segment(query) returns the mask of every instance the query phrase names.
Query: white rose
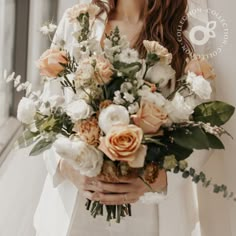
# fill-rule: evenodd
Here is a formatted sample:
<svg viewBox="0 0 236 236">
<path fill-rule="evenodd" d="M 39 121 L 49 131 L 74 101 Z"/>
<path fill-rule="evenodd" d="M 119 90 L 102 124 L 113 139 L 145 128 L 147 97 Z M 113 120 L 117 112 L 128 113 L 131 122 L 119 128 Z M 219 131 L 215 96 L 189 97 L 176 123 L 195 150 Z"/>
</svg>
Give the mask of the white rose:
<svg viewBox="0 0 236 236">
<path fill-rule="evenodd" d="M 121 124 L 126 125 L 128 125 L 130 121 L 129 114 L 128 110 L 124 107 L 119 105 L 111 105 L 101 111 L 99 118 L 99 125 L 101 129 L 104 133 L 108 133 L 111 128 L 115 125 Z"/>
<path fill-rule="evenodd" d="M 91 116 L 92 112 L 92 110 L 91 106 L 88 105 L 84 100 L 80 99 L 81 100 L 74 101 L 69 104 L 66 109 L 66 111 L 67 115 L 71 117 L 72 121 L 74 121 L 75 122 L 79 120 L 86 119 Z"/>
<path fill-rule="evenodd" d="M 210 99 L 212 91 L 212 89 L 210 83 L 202 76 L 198 76 L 192 72 L 189 72 L 187 77 L 186 81 L 191 87 L 192 91 L 202 99 L 206 100 Z"/>
<path fill-rule="evenodd" d="M 185 102 L 191 107 L 194 109 L 195 108 L 202 103 L 202 99 L 198 98 L 200 97 L 194 96 L 188 96 L 190 97 L 185 98 Z"/>
<path fill-rule="evenodd" d="M 190 116 L 193 112 L 193 111 L 192 107 L 187 104 L 184 98 L 181 94 L 177 93 L 176 94 L 173 100 L 172 101 L 167 103 L 165 107 L 166 110 L 170 119 L 174 122 L 177 123 L 188 121 Z"/>
<path fill-rule="evenodd" d="M 155 84 L 159 84 L 159 87 L 162 88 L 164 87 L 168 84 L 169 80 L 173 79 L 175 76 L 175 72 L 171 66 L 169 65 L 158 63 L 156 65 L 151 68 L 148 72 L 146 77 L 150 80 L 149 81 Z"/>
<path fill-rule="evenodd" d="M 17 113 L 17 119 L 21 122 L 27 124 L 29 124 L 33 122 L 34 121 L 34 117 L 36 113 L 36 107 L 34 103 L 31 99 L 24 97 L 23 97 L 19 103 Z"/>
<path fill-rule="evenodd" d="M 73 145 L 73 142 L 68 138 L 63 136 L 61 136 L 54 142 L 53 147 L 55 150 L 62 158 L 67 159 L 75 159 L 77 155 L 78 154 L 76 149 L 76 145 Z M 73 146 L 73 149 L 72 147 Z"/>
<path fill-rule="evenodd" d="M 54 143 L 54 147 L 56 152 L 63 158 L 67 160 L 73 167 L 74 169 L 79 170 L 81 174 L 90 177 L 94 177 L 100 174 L 102 168 L 103 162 L 103 153 L 94 147 L 89 145 L 86 143 L 82 141 L 78 140 L 71 140 L 67 138 L 63 137 L 61 137 Z"/>
<path fill-rule="evenodd" d="M 64 102 L 65 102 L 65 98 L 63 96 L 55 95 L 53 96 L 52 96 L 48 99 L 48 103 L 49 102 L 51 107 L 55 107 L 56 108 L 62 106 L 63 106 Z"/>
<path fill-rule="evenodd" d="M 52 108 L 56 108 L 61 107 L 64 105 L 65 101 L 64 97 L 62 96 L 56 95 L 52 95 L 54 96 L 49 97 L 47 101 L 46 100 L 40 105 L 39 110 L 39 111 L 42 115 L 49 116 L 51 115 Z"/>
</svg>

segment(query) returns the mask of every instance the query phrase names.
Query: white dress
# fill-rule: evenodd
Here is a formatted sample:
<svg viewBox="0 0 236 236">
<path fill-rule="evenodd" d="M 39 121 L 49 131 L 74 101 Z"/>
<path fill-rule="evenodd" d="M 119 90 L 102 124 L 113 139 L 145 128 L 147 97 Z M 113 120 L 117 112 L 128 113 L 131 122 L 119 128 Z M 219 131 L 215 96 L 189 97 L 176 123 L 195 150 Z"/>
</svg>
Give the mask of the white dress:
<svg viewBox="0 0 236 236">
<path fill-rule="evenodd" d="M 22 167 L 18 172 L 14 172 L 17 168 L 17 156 L 14 157 L 8 169 L 4 174 L 0 181 L 0 236 L 94 236 L 116 236 L 120 235 L 125 236 L 141 236 L 145 235 L 150 236 L 201 236 L 198 229 L 199 221 L 196 200 L 194 196 L 193 186 L 190 181 L 183 180 L 181 176 L 177 177 L 172 174 L 168 174 L 168 190 L 167 199 L 158 205 L 144 205 L 140 203 L 133 204 L 132 208 L 133 214 L 131 218 L 127 217 L 119 224 L 108 224 L 102 216 L 94 220 L 85 209 L 85 200 L 72 183 L 62 178 L 58 172 L 57 168 L 60 157 L 51 149 L 44 154 L 44 158 L 48 173 L 46 177 L 45 169 L 42 167 L 40 157 L 37 159 L 30 159 L 35 161 L 31 170 L 23 179 L 20 173 L 25 171 Z M 57 30 L 55 41 L 63 39 L 67 42 L 68 50 L 72 42 L 72 28 L 64 16 Z M 197 169 L 201 167 L 207 159 L 206 152 L 195 152 L 190 159 L 190 165 Z M 106 19 L 105 14 L 103 19 L 97 19 L 92 32 L 99 41 L 103 35 Z M 45 96 L 59 92 L 61 86 L 55 81 L 46 84 L 44 92 Z M 43 189 L 34 218 L 35 233 L 32 229 L 32 213 L 35 210 L 41 189 Z M 26 153 L 22 158 L 26 164 L 28 158 Z M 14 174 L 12 183 L 7 180 Z M 18 189 L 14 187 L 15 182 L 19 184 Z M 5 192 L 5 198 L 1 198 L 1 194 Z M 11 220 L 15 212 L 15 221 Z M 41 185 L 45 178 L 44 186 Z"/>
<path fill-rule="evenodd" d="M 57 170 L 57 165 L 60 157 L 56 155 L 54 151 L 50 150 L 44 156 L 49 174 L 46 180 L 39 205 L 35 215 L 35 225 L 37 232 L 37 236 L 96 236 L 116 236 L 120 235 L 135 236 L 147 235 L 150 236 L 170 236 L 174 235 L 181 236 L 200 235 L 197 230 L 198 224 L 197 206 L 195 201 L 191 183 L 183 179 L 172 174 L 168 174 L 168 199 L 158 206 L 156 205 L 145 205 L 139 202 L 132 205 L 133 213 L 132 217 L 127 217 L 119 224 L 112 224 L 110 225 L 106 222 L 104 217 L 92 218 L 89 212 L 85 210 L 85 199 L 81 196 L 76 188 L 69 181 L 62 179 Z M 73 38 L 71 34 L 73 31 L 73 26 L 69 23 L 67 18 L 64 16 L 58 28 L 55 39 L 56 42 L 63 39 L 66 43 L 65 47 L 70 51 L 73 44 Z M 94 37 L 100 42 L 103 35 L 107 18 L 105 13 L 103 16 L 95 21 L 92 32 Z M 207 160 L 205 152 L 196 152 L 190 159 L 191 165 L 197 169 L 200 166 Z M 47 85 L 50 92 L 50 87 L 56 87 L 51 85 Z"/>
</svg>

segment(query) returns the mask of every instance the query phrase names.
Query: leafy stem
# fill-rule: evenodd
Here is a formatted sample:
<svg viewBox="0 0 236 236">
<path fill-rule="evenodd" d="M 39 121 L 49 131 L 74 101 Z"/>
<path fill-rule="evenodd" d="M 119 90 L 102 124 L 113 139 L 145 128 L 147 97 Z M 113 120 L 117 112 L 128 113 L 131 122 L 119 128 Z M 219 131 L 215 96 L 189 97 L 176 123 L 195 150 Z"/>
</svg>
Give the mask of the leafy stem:
<svg viewBox="0 0 236 236">
<path fill-rule="evenodd" d="M 218 193 L 223 193 L 223 197 L 229 199 L 234 199 L 232 200 L 236 202 L 236 197 L 234 193 L 229 191 L 227 186 L 223 184 L 222 185 L 214 184 L 211 179 L 207 179 L 206 175 L 202 172 L 201 172 L 198 174 L 197 174 L 195 169 L 191 168 L 187 168 L 183 170 L 180 169 L 179 165 L 174 168 L 173 173 L 177 174 L 181 172 L 182 172 L 182 177 L 186 179 L 188 178 L 192 178 L 192 181 L 197 184 L 200 182 L 202 182 L 202 186 L 206 188 L 211 187 L 212 187 L 213 192 L 217 194 Z"/>
</svg>

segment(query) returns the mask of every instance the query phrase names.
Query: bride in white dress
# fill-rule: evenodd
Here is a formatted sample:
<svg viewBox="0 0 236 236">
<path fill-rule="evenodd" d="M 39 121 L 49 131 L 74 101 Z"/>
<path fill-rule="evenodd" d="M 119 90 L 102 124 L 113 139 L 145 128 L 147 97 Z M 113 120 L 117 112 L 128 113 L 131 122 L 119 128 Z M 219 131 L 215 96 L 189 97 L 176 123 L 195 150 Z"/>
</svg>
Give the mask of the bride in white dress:
<svg viewBox="0 0 236 236">
<path fill-rule="evenodd" d="M 107 190 L 105 185 L 102 190 L 97 185 L 93 187 L 89 181 L 87 185 L 83 183 L 84 178 L 74 171 L 51 149 L 44 154 L 44 158 L 48 172 L 44 185 L 43 190 L 34 218 L 34 224 L 37 236 L 92 236 L 125 235 L 130 236 L 134 235 L 161 236 L 199 236 L 195 228 L 198 218 L 191 183 L 169 173 L 167 177 L 167 199 L 162 202 L 158 205 L 144 205 L 137 200 L 144 192 L 143 183 L 139 182 L 136 186 L 143 191 L 132 191 L 133 199 L 127 199 L 131 202 L 137 201 L 133 206 L 133 214 L 131 218 L 126 217 L 120 224 L 115 224 L 109 225 L 102 216 L 95 219 L 91 217 L 89 212 L 85 210 L 85 204 L 84 189 L 87 197 L 91 197 L 90 191 L 97 189 L 101 191 Z M 118 25 L 122 34 L 126 34 L 132 46 L 138 47 L 137 41 L 141 36 L 141 32 L 147 32 L 149 27 L 155 26 L 154 31 L 163 30 L 163 33 L 150 31 L 147 35 L 153 40 L 157 40 L 162 37 L 161 42 L 170 43 L 169 50 L 174 53 L 178 46 L 174 40 L 175 35 L 166 37 L 165 32 L 175 34 L 164 27 L 177 26 L 178 22 L 185 13 L 187 0 L 164 1 L 154 0 L 148 0 L 148 7 L 145 0 L 141 1 L 129 0 L 109 1 L 115 4 L 109 13 L 103 12 L 96 20 L 93 27 L 93 34 L 101 44 L 105 32 L 109 32 L 114 26 Z M 69 51 L 73 50 L 73 36 L 72 38 L 73 26 L 69 23 L 65 13 L 58 28 L 54 41 L 57 42 L 64 40 Z M 191 166 L 197 169 L 202 166 L 206 158 L 205 152 L 198 152 L 193 154 L 189 161 Z M 56 81 L 52 81 L 45 84 L 44 95 L 46 97 L 53 93 L 58 93 L 60 90 L 60 85 Z M 34 236 L 23 229 L 19 234 L 8 234 L 4 227 L 0 231 L 0 235 L 7 236 Z M 151 25 L 149 21 L 148 27 L 144 27 L 144 23 L 146 19 L 145 10 L 145 6 L 153 18 L 151 23 L 159 23 Z M 178 49 L 176 55 L 174 62 L 184 63 L 186 56 Z M 163 173 L 158 180 L 156 184 L 157 189 L 166 185 L 165 178 L 165 173 Z M 118 193 L 111 202 L 120 203 L 126 199 Z M 167 94 L 174 88 L 175 82 L 175 78 L 173 78 L 170 87 L 165 88 Z M 98 200 L 110 202 L 109 196 Z M 173 67 L 181 73 L 180 69 L 176 63 Z M 120 186 L 121 190 L 117 189 L 113 192 L 118 192 L 122 190 L 122 186 Z M 156 74 L 154 69 L 151 74 Z M 194 155 L 199 155 L 194 159 Z M 22 185 L 22 191 L 24 191 L 23 184 Z M 28 206 L 33 206 L 30 202 Z M 20 212 L 24 215 L 24 210 Z M 6 216 L 10 216 L 9 212 Z M 20 214 L 16 215 L 20 218 Z"/>
</svg>

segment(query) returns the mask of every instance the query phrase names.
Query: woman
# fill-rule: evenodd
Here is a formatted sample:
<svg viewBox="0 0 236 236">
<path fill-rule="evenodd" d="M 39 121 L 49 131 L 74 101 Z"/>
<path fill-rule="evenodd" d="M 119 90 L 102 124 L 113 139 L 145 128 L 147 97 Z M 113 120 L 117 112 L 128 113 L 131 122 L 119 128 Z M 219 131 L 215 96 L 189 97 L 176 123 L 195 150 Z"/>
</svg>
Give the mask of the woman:
<svg viewBox="0 0 236 236">
<path fill-rule="evenodd" d="M 109 235 L 129 235 L 167 236 L 171 235 L 184 236 L 190 236 L 194 230 L 197 219 L 195 209 L 192 201 L 192 208 L 189 216 L 187 211 L 188 203 L 184 199 L 193 199 L 192 191 L 188 192 L 188 196 L 181 194 L 183 191 L 182 180 L 175 177 L 162 171 L 152 187 L 158 191 L 165 191 L 167 188 L 167 200 L 162 202 L 159 206 L 149 206 L 141 204 L 138 200 L 148 190 L 141 180 L 135 179 L 128 181 L 121 179 L 119 184 L 108 183 L 97 178 L 92 179 L 82 176 L 70 166 L 67 162 L 63 160 L 51 150 L 44 155 L 48 170 L 50 175 L 47 177 L 39 205 L 35 215 L 35 227 L 37 232 L 37 236 L 73 236 L 78 235 L 85 236 L 100 235 L 104 236 Z M 144 39 L 160 41 L 174 56 L 172 67 L 176 70 L 176 79 L 182 74 L 187 56 L 183 51 L 176 39 L 178 25 L 181 20 L 186 14 L 187 4 L 187 0 L 177 0 L 173 1 L 169 0 L 110 0 L 107 2 L 99 0 L 92 1 L 101 7 L 101 11 L 93 27 L 93 33 L 102 46 L 105 33 L 109 33 L 116 26 L 118 26 L 122 34 L 127 36 L 132 47 L 138 49 L 140 55 L 144 56 L 144 49 L 142 43 Z M 133 203 L 133 216 L 124 220 L 121 224 L 113 224 L 110 226 L 105 222 L 104 218 L 93 219 L 88 211 L 86 211 L 84 206 L 86 197 L 92 200 L 97 200 L 108 205 L 128 203 Z M 73 40 L 71 34 L 73 30 L 67 19 L 65 14 L 56 34 L 54 43 L 65 40 L 67 50 L 73 50 Z M 190 158 L 190 165 L 196 168 L 202 165 L 203 160 L 205 159 L 203 153 L 197 152 L 198 158 Z M 60 90 L 60 85 L 55 81 L 45 84 L 45 94 L 50 94 L 51 91 Z M 174 77 L 170 84 L 166 87 L 164 92 L 168 94 L 175 86 L 176 81 Z M 184 35 L 182 33 L 182 40 L 187 48 L 192 52 L 192 47 Z M 187 20 L 183 26 L 184 31 L 187 27 Z M 156 74 L 154 69 L 151 74 Z"/>
</svg>

